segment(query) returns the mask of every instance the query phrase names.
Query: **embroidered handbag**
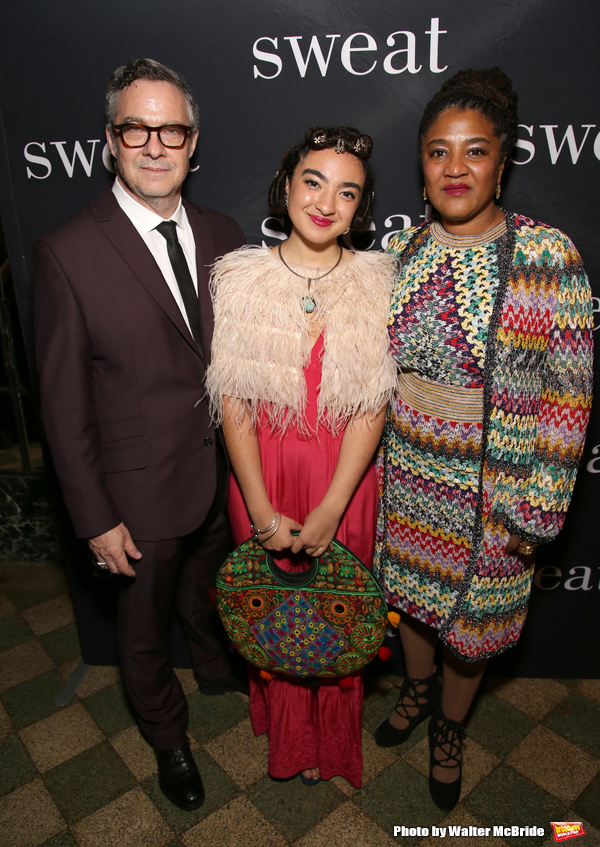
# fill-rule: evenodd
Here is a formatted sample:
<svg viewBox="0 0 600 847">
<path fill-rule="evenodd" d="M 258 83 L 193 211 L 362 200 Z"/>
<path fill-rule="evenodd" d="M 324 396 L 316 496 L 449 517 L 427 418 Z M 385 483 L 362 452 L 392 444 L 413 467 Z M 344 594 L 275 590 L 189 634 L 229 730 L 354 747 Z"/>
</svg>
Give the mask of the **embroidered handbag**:
<svg viewBox="0 0 600 847">
<path fill-rule="evenodd" d="M 341 677 L 351 674 L 373 659 L 385 635 L 387 609 L 381 589 L 368 569 L 351 551 L 335 539 L 321 557 L 314 559 L 307 571 L 289 572 L 280 568 L 259 542 L 252 537 L 239 546 L 222 565 L 217 577 L 217 607 L 225 628 L 233 644 L 244 658 L 265 671 L 300 677 L 322 676 Z"/>
</svg>

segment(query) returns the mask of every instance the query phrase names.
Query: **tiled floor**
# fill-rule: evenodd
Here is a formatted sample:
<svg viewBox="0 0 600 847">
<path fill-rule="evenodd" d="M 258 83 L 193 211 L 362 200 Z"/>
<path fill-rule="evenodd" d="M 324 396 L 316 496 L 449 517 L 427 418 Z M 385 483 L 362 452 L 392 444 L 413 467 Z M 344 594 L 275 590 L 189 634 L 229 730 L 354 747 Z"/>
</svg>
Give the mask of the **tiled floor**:
<svg viewBox="0 0 600 847">
<path fill-rule="evenodd" d="M 505 845 L 554 844 L 550 821 L 582 821 L 587 834 L 574 842 L 584 847 L 600 844 L 600 680 L 488 680 L 469 723 L 463 793 L 459 806 L 446 817 L 430 801 L 427 785 L 428 755 L 424 724 L 401 749 L 377 749 L 371 733 L 396 701 L 396 677 L 370 678 L 364 713 L 364 787 L 357 792 L 339 777 L 309 790 L 297 781 L 272 781 L 266 771 L 266 740 L 252 736 L 246 697 L 232 693 L 218 698 L 201 696 L 189 671 L 179 672 L 190 703 L 190 735 L 206 786 L 207 800 L 203 808 L 188 814 L 171 806 L 158 789 L 154 757 L 138 731 L 125 702 L 116 667 L 92 667 L 69 704 L 59 709 L 54 700 L 79 660 L 79 647 L 72 609 L 62 571 L 50 565 L 0 565 L 0 844 L 4 847 L 195 847 L 200 844 L 215 847 L 382 847 L 386 845 Z M 468 827 L 543 827 L 545 836 L 476 834 Z M 459 835 L 435 835 L 433 828 L 464 827 Z M 421 828 L 421 834 L 394 836 L 394 827 Z"/>
</svg>

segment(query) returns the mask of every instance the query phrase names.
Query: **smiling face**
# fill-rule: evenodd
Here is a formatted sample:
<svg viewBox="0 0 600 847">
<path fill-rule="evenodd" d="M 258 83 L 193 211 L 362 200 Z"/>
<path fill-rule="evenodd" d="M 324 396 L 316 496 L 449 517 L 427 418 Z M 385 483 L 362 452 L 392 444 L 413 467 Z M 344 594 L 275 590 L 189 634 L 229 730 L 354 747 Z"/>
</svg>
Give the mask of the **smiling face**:
<svg viewBox="0 0 600 847">
<path fill-rule="evenodd" d="M 198 135 L 197 130 L 191 133 L 182 149 L 167 148 L 162 145 L 156 133 L 152 133 L 145 147 L 132 149 L 124 146 L 118 134 L 113 135 L 107 127 L 107 138 L 110 150 L 116 160 L 118 173 L 125 190 L 144 206 L 167 218 L 174 212 L 178 204 L 183 182 L 189 170 L 189 159 L 194 151 Z M 139 79 L 121 92 L 118 99 L 114 123 L 137 122 L 153 127 L 169 124 L 191 125 L 187 102 L 182 92 L 169 82 Z"/>
<path fill-rule="evenodd" d="M 361 197 L 365 180 L 362 162 L 350 153 L 336 153 L 334 149 L 311 150 L 298 164 L 288 188 L 288 213 L 293 225 L 293 232 L 309 245 L 324 246 L 333 242 L 350 227 Z"/>
<path fill-rule="evenodd" d="M 423 138 L 422 151 L 422 164 L 427 195 L 431 203 L 439 212 L 442 224 L 447 231 L 459 234 L 479 234 L 488 230 L 502 219 L 503 214 L 494 201 L 496 187 L 499 182 L 504 167 L 505 157 L 501 154 L 501 141 L 494 133 L 492 123 L 478 111 L 447 109 L 433 123 Z"/>
</svg>

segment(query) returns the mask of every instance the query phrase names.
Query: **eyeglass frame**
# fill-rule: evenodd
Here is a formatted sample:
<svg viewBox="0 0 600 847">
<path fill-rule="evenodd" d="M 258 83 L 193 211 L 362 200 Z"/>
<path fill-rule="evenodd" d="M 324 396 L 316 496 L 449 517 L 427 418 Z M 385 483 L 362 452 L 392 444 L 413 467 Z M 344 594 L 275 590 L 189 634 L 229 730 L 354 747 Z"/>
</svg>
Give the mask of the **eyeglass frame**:
<svg viewBox="0 0 600 847">
<path fill-rule="evenodd" d="M 118 132 L 121 141 L 126 148 L 131 149 L 141 149 L 149 143 L 152 133 L 156 131 L 159 142 L 167 149 L 182 149 L 185 145 L 188 139 L 189 134 L 195 131 L 193 127 L 180 124 L 167 124 L 156 127 L 151 127 L 139 122 L 131 121 L 119 124 L 112 124 L 112 129 Z M 126 142 L 123 136 L 123 129 L 127 127 L 134 127 L 143 128 L 148 134 L 144 143 L 139 145 L 131 145 Z M 160 135 L 161 131 L 168 128 L 177 128 L 182 130 L 186 133 L 183 142 L 178 145 L 169 145 L 164 143 Z"/>
</svg>

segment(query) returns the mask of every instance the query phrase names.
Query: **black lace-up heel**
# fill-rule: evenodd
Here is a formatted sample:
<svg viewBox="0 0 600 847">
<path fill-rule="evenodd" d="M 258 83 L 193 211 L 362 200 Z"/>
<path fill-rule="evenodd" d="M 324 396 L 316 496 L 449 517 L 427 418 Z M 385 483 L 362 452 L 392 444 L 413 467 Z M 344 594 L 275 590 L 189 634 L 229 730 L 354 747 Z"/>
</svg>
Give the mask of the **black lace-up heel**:
<svg viewBox="0 0 600 847">
<path fill-rule="evenodd" d="M 440 702 L 442 690 L 437 674 L 433 673 L 429 678 L 421 679 L 404 678 L 397 703 L 394 711 L 408 722 L 407 726 L 402 728 L 393 727 L 388 718 L 375 730 L 375 741 L 379 747 L 390 747 L 398 745 L 406 741 L 414 729 Z M 412 717 L 408 712 L 408 708 L 415 708 L 419 711 Z M 425 686 L 424 690 L 418 691 L 420 686 Z"/>
<path fill-rule="evenodd" d="M 465 729 L 463 723 L 446 718 L 440 706 L 432 717 L 429 724 L 430 767 L 429 782 L 430 794 L 436 806 L 445 812 L 451 811 L 456 805 L 460 797 L 462 776 L 462 742 L 465 736 Z M 433 775 L 433 770 L 436 766 L 442 768 L 458 768 L 458 777 L 455 781 L 448 783 L 437 780 Z M 442 758 L 437 758 L 434 753 L 438 748 L 443 754 Z"/>
</svg>

